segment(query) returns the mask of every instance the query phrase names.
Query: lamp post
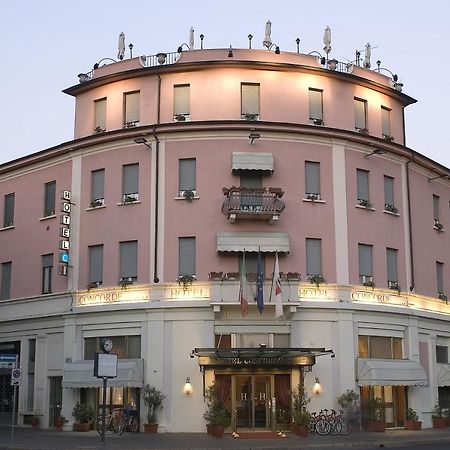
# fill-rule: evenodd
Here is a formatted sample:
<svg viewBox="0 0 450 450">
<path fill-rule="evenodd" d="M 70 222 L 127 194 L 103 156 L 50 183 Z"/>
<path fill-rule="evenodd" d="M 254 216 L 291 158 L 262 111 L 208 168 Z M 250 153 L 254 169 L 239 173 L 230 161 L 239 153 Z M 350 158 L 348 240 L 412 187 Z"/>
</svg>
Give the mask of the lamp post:
<svg viewBox="0 0 450 450">
<path fill-rule="evenodd" d="M 253 36 L 254 35 L 250 34 L 248 35 L 249 45 L 249 49 L 253 48 L 251 47 L 251 43 Z"/>
<path fill-rule="evenodd" d="M 130 58 L 134 57 L 133 56 L 132 53 L 133 48 L 133 44 L 131 42 L 128 47 L 129 47 L 130 53 Z"/>
<path fill-rule="evenodd" d="M 295 42 L 296 42 L 297 46 L 297 53 L 299 53 L 300 38 L 297 38 Z"/>
</svg>

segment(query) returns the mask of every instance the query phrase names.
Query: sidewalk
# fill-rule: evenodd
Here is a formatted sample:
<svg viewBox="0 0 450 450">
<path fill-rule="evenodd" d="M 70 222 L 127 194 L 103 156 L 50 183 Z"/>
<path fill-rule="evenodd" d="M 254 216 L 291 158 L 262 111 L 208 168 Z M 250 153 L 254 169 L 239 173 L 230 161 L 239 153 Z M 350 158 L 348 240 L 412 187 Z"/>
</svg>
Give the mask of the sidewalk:
<svg viewBox="0 0 450 450">
<path fill-rule="evenodd" d="M 262 449 L 280 450 L 297 449 L 327 449 L 332 448 L 353 449 L 408 446 L 420 444 L 447 443 L 450 449 L 450 428 L 420 430 L 422 431 L 390 430 L 383 433 L 355 432 L 345 436 L 324 436 L 312 435 L 305 438 L 301 438 L 291 433 L 287 433 L 287 438 L 271 439 L 248 439 L 234 438 L 227 433 L 221 440 L 203 433 L 171 433 L 161 434 L 125 433 L 121 436 L 107 434 L 105 447 L 101 447 L 100 437 L 96 431 L 92 431 L 85 433 L 25 428 L 15 428 L 14 435 L 14 443 L 11 447 L 11 427 L 0 426 L 0 450 L 66 450 L 79 449 L 86 450 L 109 449 L 138 450 L 150 449 L 154 450 L 167 449 L 179 450 L 198 449 L 206 450 L 211 449 L 255 450 Z"/>
</svg>

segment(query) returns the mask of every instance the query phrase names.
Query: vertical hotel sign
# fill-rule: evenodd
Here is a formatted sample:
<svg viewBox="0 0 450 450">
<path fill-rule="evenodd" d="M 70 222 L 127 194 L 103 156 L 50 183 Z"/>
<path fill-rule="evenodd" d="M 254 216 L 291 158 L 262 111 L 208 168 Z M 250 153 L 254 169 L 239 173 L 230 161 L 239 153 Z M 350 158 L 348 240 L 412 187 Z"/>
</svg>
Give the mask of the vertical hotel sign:
<svg viewBox="0 0 450 450">
<path fill-rule="evenodd" d="M 61 196 L 61 204 L 60 213 L 61 211 L 60 220 L 60 229 L 59 238 L 60 236 L 59 245 L 59 262 L 60 264 L 58 270 L 59 275 L 66 276 L 68 275 L 68 270 L 70 257 L 69 253 L 70 247 L 70 232 L 71 216 L 70 218 L 72 204 L 71 201 L 71 191 L 63 190 Z"/>
</svg>

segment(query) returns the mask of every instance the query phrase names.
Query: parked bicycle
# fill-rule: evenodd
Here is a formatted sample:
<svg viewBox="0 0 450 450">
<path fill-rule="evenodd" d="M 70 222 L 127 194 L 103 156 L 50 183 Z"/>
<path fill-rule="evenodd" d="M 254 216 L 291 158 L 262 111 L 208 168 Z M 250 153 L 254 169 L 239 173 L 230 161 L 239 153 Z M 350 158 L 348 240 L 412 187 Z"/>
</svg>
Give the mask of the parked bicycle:
<svg viewBox="0 0 450 450">
<path fill-rule="evenodd" d="M 334 435 L 339 435 L 337 434 L 345 435 L 349 434 L 351 430 L 351 423 L 345 420 L 343 410 L 338 413 L 334 410 L 323 409 L 318 413 L 312 413 L 312 419 L 310 425 L 310 432 L 315 432 L 320 435 L 325 435 L 329 434 Z"/>
<path fill-rule="evenodd" d="M 115 433 L 119 432 L 120 413 L 120 409 L 114 409 L 110 411 L 110 413 L 105 415 L 105 431 L 111 431 Z M 97 418 L 97 430 L 99 434 L 102 434 L 103 416 L 99 415 Z"/>
<path fill-rule="evenodd" d="M 127 408 L 119 410 L 119 415 L 117 423 L 117 434 L 121 435 L 125 432 L 139 432 L 139 424 L 137 418 L 132 410 Z"/>
</svg>

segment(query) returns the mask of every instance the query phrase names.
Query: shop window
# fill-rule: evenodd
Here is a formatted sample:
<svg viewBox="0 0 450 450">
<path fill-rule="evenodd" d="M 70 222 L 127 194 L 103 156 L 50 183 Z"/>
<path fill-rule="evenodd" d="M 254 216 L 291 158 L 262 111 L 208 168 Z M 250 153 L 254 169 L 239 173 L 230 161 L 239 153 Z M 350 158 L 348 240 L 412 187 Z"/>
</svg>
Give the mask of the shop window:
<svg viewBox="0 0 450 450">
<path fill-rule="evenodd" d="M 4 214 L 3 227 L 10 227 L 14 225 L 14 215 L 15 197 L 15 193 L 11 193 L 4 196 Z"/>
<path fill-rule="evenodd" d="M 35 379 L 35 371 L 36 349 L 36 339 L 31 339 L 28 341 L 29 347 L 28 353 L 27 376 L 27 410 L 32 411 L 34 408 L 34 401 Z"/>
<path fill-rule="evenodd" d="M 179 195 L 188 199 L 190 195 L 192 196 L 196 194 L 196 158 L 190 158 L 186 159 L 179 159 Z"/>
<path fill-rule="evenodd" d="M 11 276 L 12 262 L 6 262 L 1 264 L 1 277 L 0 294 L 0 298 L 1 300 L 5 300 L 10 298 L 11 280 Z"/>
<path fill-rule="evenodd" d="M 132 203 L 139 200 L 139 187 L 139 163 L 129 164 L 123 166 L 122 179 L 122 202 L 126 204 L 128 203 Z"/>
<path fill-rule="evenodd" d="M 56 181 L 52 181 L 44 184 L 44 217 L 52 216 L 55 215 L 55 207 L 56 185 Z"/>
<path fill-rule="evenodd" d="M 309 88 L 309 117 L 310 121 L 316 125 L 323 125 L 323 91 L 321 90 Z"/>
<path fill-rule="evenodd" d="M 447 364 L 448 362 L 448 347 L 446 346 L 440 345 L 436 345 L 436 362 L 438 363 L 442 363 Z"/>
<path fill-rule="evenodd" d="M 91 200 L 90 207 L 96 207 L 104 205 L 104 187 L 105 173 L 105 169 L 98 169 L 100 170 L 95 170 L 91 172 Z"/>
<path fill-rule="evenodd" d="M 132 92 L 130 93 L 124 93 L 124 128 L 135 127 L 139 125 L 140 116 L 139 112 L 140 104 L 140 92 Z"/>
<path fill-rule="evenodd" d="M 127 241 L 125 242 L 120 242 L 120 283 L 132 283 L 137 281 L 138 241 Z"/>
<path fill-rule="evenodd" d="M 141 359 L 141 335 L 129 335 L 127 336 L 115 336 L 111 337 L 114 345 L 113 349 L 113 353 L 117 354 L 119 359 Z M 101 341 L 105 337 L 92 337 L 84 339 L 84 360 L 93 360 L 95 357 L 95 353 L 101 352 Z"/>
<path fill-rule="evenodd" d="M 52 281 L 53 259 L 53 254 L 42 255 L 42 294 L 48 294 L 52 292 Z"/>
<path fill-rule="evenodd" d="M 364 358 L 398 359 L 403 359 L 403 342 L 401 338 L 394 337 L 372 336 L 363 336 L 358 336 L 359 358 Z"/>
<path fill-rule="evenodd" d="M 190 84 L 184 85 L 174 85 L 174 108 L 173 113 L 174 121 L 181 122 L 189 120 L 190 116 Z"/>
<path fill-rule="evenodd" d="M 248 120 L 258 120 L 260 116 L 260 85 L 253 83 L 241 83 L 241 118 Z"/>
<path fill-rule="evenodd" d="M 321 197 L 320 192 L 320 162 L 305 161 L 305 193 L 307 199 L 316 200 L 320 200 Z"/>
<path fill-rule="evenodd" d="M 94 101 L 94 132 L 99 133 L 106 131 L 106 111 L 107 99 L 103 98 Z"/>
</svg>

